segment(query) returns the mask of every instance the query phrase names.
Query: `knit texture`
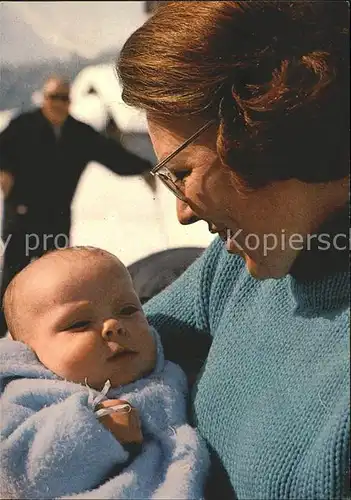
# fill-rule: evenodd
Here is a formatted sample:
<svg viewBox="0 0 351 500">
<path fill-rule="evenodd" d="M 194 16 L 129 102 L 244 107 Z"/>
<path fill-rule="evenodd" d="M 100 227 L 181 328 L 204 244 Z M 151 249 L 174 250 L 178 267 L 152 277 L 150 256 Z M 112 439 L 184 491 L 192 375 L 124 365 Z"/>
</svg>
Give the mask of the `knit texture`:
<svg viewBox="0 0 351 500">
<path fill-rule="evenodd" d="M 42 366 L 33 352 L 25 344 L 8 339 L 0 340 L 1 429 L 0 472 L 0 497 L 5 499 L 50 499 L 54 498 L 85 499 L 203 499 L 203 488 L 209 464 L 208 453 L 204 442 L 186 421 L 186 402 L 187 388 L 185 375 L 177 365 L 164 360 L 162 346 L 155 331 L 158 349 L 157 365 L 150 375 L 126 386 L 111 389 L 106 395 L 112 399 L 118 398 L 129 401 L 139 412 L 144 439 L 140 452 L 128 465 L 129 453 L 98 420 L 94 413 L 94 407 L 87 386 L 64 381 Z M 91 390 L 96 397 L 99 392 Z"/>
<path fill-rule="evenodd" d="M 181 365 L 187 363 L 187 344 L 192 353 L 196 352 L 196 344 L 209 334 L 212 339 L 212 345 L 192 396 L 193 418 L 200 432 L 218 456 L 239 499 L 308 499 L 319 500 L 343 498 L 348 482 L 349 402 L 349 284 L 348 273 L 340 273 L 321 280 L 301 283 L 289 276 L 276 280 L 256 280 L 249 275 L 241 258 L 227 253 L 221 241 L 217 238 L 210 247 L 172 286 L 150 301 L 145 308 L 149 320 L 161 335 L 163 342 Z"/>
</svg>

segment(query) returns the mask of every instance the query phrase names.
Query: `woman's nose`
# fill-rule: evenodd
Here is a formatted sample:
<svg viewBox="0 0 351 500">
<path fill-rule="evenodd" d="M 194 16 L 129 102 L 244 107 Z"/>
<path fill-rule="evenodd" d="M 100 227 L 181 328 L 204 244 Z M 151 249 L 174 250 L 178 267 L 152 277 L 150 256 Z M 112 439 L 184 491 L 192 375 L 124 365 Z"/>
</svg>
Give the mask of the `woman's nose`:
<svg viewBox="0 0 351 500">
<path fill-rule="evenodd" d="M 177 217 L 180 223 L 184 225 L 191 224 L 196 222 L 200 220 L 193 209 L 190 207 L 188 203 L 179 199 L 177 199 Z"/>
<path fill-rule="evenodd" d="M 109 319 L 104 322 L 102 330 L 102 336 L 104 340 L 111 341 L 118 341 L 118 340 L 121 336 L 125 336 L 126 332 L 121 322 L 115 319 Z"/>
</svg>

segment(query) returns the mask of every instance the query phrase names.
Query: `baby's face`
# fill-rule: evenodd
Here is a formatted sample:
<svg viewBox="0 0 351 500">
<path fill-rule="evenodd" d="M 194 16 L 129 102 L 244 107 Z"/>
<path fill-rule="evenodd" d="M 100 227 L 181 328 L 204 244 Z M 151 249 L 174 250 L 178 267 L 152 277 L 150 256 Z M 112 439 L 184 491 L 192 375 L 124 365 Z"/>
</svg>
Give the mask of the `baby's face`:
<svg viewBox="0 0 351 500">
<path fill-rule="evenodd" d="M 18 303 L 27 305 L 21 320 L 30 334 L 28 343 L 43 364 L 59 376 L 73 382 L 84 383 L 85 377 L 90 386 L 100 390 L 108 378 L 113 387 L 127 384 L 150 372 L 154 368 L 156 357 L 156 346 L 129 275 L 119 262 L 111 257 L 91 255 L 65 257 L 54 255 L 37 262 L 20 287 Z"/>
</svg>

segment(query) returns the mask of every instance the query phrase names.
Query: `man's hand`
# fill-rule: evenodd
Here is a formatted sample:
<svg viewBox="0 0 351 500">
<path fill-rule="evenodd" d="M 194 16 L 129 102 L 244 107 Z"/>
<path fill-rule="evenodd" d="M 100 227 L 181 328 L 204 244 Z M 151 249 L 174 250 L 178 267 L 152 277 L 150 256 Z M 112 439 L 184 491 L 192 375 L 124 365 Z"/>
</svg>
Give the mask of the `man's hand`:
<svg viewBox="0 0 351 500">
<path fill-rule="evenodd" d="M 7 171 L 1 170 L 0 171 L 0 187 L 3 193 L 4 197 L 4 199 L 6 199 L 10 193 L 14 183 L 14 178 L 12 174 Z"/>
<path fill-rule="evenodd" d="M 136 409 L 132 407 L 124 400 L 105 400 L 98 405 L 97 409 L 118 405 L 128 405 L 131 407 L 130 411 L 117 411 L 111 414 L 99 418 L 99 420 L 115 437 L 121 444 L 136 443 L 143 443 L 143 437 L 138 413 Z"/>
<path fill-rule="evenodd" d="M 153 193 L 155 193 L 157 189 L 156 178 L 157 177 L 153 175 L 149 172 L 146 172 L 142 174 L 142 176 L 144 180 L 148 185 Z"/>
</svg>

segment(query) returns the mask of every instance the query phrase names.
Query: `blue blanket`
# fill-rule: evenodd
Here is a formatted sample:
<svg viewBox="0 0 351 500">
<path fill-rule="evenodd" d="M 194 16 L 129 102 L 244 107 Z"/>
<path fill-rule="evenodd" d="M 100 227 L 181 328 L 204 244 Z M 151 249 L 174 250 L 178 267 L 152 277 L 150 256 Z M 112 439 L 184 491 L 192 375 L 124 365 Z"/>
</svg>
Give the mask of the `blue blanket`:
<svg viewBox="0 0 351 500">
<path fill-rule="evenodd" d="M 164 360 L 160 341 L 156 333 L 158 348 L 157 366 L 150 376 L 118 389 L 111 389 L 107 395 L 110 399 L 118 398 L 125 399 L 138 409 L 141 420 L 144 440 L 140 454 L 128 464 L 129 454 L 107 429 L 99 422 L 95 415 L 88 388 L 82 385 L 64 381 L 42 366 L 31 349 L 22 343 L 7 339 L 0 340 L 1 437 L 0 498 L 43 499 L 61 498 L 102 499 L 198 499 L 203 498 L 203 488 L 209 463 L 206 447 L 194 429 L 186 423 L 186 403 L 187 387 L 185 375 L 177 365 Z"/>
</svg>

